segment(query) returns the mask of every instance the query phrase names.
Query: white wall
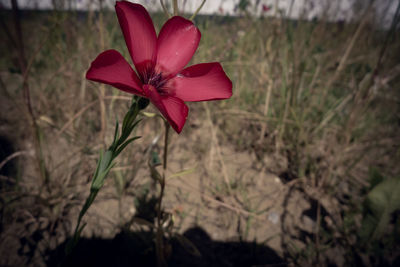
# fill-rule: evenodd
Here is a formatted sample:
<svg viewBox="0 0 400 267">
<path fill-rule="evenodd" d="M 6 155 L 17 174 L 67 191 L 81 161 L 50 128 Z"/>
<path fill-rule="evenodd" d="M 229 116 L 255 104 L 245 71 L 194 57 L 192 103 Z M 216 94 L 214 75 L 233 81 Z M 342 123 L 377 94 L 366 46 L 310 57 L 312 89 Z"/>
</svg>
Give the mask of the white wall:
<svg viewBox="0 0 400 267">
<path fill-rule="evenodd" d="M 324 17 L 334 21 L 339 20 L 350 20 L 356 16 L 362 11 L 361 7 L 367 4 L 370 0 L 250 0 L 254 7 L 258 2 L 258 9 L 249 8 L 252 14 L 259 15 L 262 13 L 262 5 L 270 6 L 272 9 L 265 13 L 266 16 L 278 16 L 282 14 L 291 18 L 297 18 L 301 17 L 311 19 L 315 17 L 319 18 Z M 116 0 L 17 0 L 21 8 L 42 9 L 52 9 L 55 7 L 60 8 L 77 10 L 98 9 L 101 3 L 108 8 L 113 8 Z M 385 28 L 389 27 L 397 6 L 400 0 L 375 0 L 375 19 L 377 23 Z M 238 15 L 238 10 L 235 8 L 240 0 L 207 0 L 200 13 L 205 14 Z M 188 13 L 193 13 L 197 8 L 201 4 L 202 0 L 178 0 L 181 9 Z M 148 10 L 153 11 L 161 10 L 160 0 L 144 0 L 132 1 L 130 2 L 137 2 L 143 4 Z M 10 0 L 0 0 L 0 5 L 7 8 L 10 8 Z M 167 4 L 171 5 L 171 0 L 163 0 Z"/>
</svg>

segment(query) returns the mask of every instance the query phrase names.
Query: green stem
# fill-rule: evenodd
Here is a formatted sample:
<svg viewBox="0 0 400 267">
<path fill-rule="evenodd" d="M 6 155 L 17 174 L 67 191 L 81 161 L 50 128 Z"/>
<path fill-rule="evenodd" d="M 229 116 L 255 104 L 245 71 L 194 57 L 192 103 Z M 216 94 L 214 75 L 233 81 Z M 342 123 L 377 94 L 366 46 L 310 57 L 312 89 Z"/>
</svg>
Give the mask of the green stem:
<svg viewBox="0 0 400 267">
<path fill-rule="evenodd" d="M 66 249 L 66 255 L 70 254 L 79 240 L 80 236 L 85 224 L 81 225 L 82 218 L 94 201 L 98 193 L 102 187 L 109 172 L 114 165 L 113 161 L 129 143 L 139 138 L 137 137 L 129 138 L 130 134 L 140 121 L 141 120 L 136 120 L 139 110 L 145 109 L 149 103 L 148 100 L 138 97 L 134 97 L 130 108 L 124 118 L 120 136 L 119 131 L 118 122 L 117 122 L 114 136 L 113 143 L 105 153 L 101 153 L 93 177 L 89 195 L 79 214 L 73 238 L 68 243 Z"/>
<path fill-rule="evenodd" d="M 169 124 L 166 120 L 165 122 L 165 133 L 164 146 L 163 165 L 163 169 L 166 170 L 167 166 L 168 147 L 168 141 L 170 125 Z"/>
</svg>

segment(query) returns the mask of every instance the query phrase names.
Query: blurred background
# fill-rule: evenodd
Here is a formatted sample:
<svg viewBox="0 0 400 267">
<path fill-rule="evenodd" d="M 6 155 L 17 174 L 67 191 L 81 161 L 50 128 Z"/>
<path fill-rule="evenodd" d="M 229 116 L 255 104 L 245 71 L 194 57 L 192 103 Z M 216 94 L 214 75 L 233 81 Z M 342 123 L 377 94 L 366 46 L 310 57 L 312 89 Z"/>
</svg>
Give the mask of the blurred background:
<svg viewBox="0 0 400 267">
<path fill-rule="evenodd" d="M 167 181 L 163 210 L 166 218 L 167 255 L 170 266 L 383 266 L 400 266 L 400 63 L 399 0 L 341 0 L 331 1 L 297 0 L 208 0 L 193 21 L 203 34 L 199 47 L 190 64 L 219 61 L 233 83 L 233 97 L 224 101 L 188 103 L 190 110 L 187 122 L 181 134 L 171 133 Z M 114 9 L 115 0 L 0 0 L 0 55 L 0 266 L 154 266 L 154 225 L 157 187 L 150 174 L 148 163 L 162 158 L 163 121 L 156 117 L 145 117 L 133 134 L 143 136 L 127 148 L 118 159 L 97 199 L 83 219 L 87 223 L 76 251 L 69 259 L 64 254 L 65 241 L 72 235 L 80 209 L 89 193 L 90 183 L 100 151 L 112 143 L 116 118 L 121 121 L 130 104 L 131 96 L 112 87 L 87 81 L 84 74 L 97 55 L 107 49 L 116 49 L 131 63 Z M 151 13 L 157 32 L 168 18 L 164 13 L 159 0 L 138 1 Z M 180 14 L 188 19 L 203 2 L 178 0 Z M 165 8 L 172 13 L 172 1 L 164 0 Z"/>
</svg>

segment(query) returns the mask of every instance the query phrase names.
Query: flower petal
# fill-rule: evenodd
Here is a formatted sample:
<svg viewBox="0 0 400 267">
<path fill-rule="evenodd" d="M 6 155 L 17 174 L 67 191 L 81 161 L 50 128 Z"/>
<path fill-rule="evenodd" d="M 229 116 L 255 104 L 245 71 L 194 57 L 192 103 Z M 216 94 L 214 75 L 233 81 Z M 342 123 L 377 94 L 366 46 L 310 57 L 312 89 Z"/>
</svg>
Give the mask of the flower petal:
<svg viewBox="0 0 400 267">
<path fill-rule="evenodd" d="M 188 113 L 188 108 L 184 102 L 180 99 L 172 96 L 168 96 L 160 95 L 154 87 L 150 85 L 144 85 L 143 88 L 145 94 L 151 101 L 159 110 L 164 117 L 178 134 L 180 133 L 185 123 Z"/>
<path fill-rule="evenodd" d="M 145 71 L 148 66 L 153 66 L 155 61 L 157 40 L 156 34 L 152 20 L 145 8 L 139 4 L 135 4 L 125 1 L 118 1 L 115 7 L 118 18 L 126 43 L 128 49 L 134 64 L 140 76 Z"/>
<path fill-rule="evenodd" d="M 226 99 L 232 97 L 232 83 L 225 73 L 220 64 L 215 62 L 216 63 L 206 63 L 194 65 L 185 69 L 172 79 L 171 78 L 169 86 L 171 89 L 171 94 L 185 101 L 198 101 L 213 100 Z"/>
<path fill-rule="evenodd" d="M 159 34 L 157 45 L 157 66 L 160 70 L 168 75 L 174 75 L 184 68 L 191 59 L 197 48 L 202 34 L 192 22 L 179 16 L 175 16 L 167 21 L 162 28 Z"/>
<path fill-rule="evenodd" d="M 129 64 L 122 56 L 118 51 L 114 50 L 107 50 L 102 53 L 92 62 L 90 67 L 86 74 L 86 79 L 111 85 L 119 89 L 130 93 L 139 95 L 143 95 L 143 91 L 141 88 L 141 83 L 138 77 Z"/>
</svg>

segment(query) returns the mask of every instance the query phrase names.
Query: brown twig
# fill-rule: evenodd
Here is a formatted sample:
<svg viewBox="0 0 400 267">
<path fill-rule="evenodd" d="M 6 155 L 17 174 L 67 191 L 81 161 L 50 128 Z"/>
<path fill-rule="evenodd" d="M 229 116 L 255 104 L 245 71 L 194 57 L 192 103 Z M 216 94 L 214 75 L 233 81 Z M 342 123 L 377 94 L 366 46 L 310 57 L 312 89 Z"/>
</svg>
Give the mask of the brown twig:
<svg viewBox="0 0 400 267">
<path fill-rule="evenodd" d="M 267 89 L 267 91 L 265 99 L 264 108 L 263 113 L 264 117 L 268 117 L 270 99 L 273 86 L 273 82 L 271 81 L 269 81 Z M 267 122 L 266 120 L 263 124 L 262 122 L 262 126 L 259 138 L 259 143 L 261 143 L 264 138 L 267 126 Z"/>
<path fill-rule="evenodd" d="M 11 160 L 22 155 L 29 155 L 33 154 L 29 151 L 18 151 L 14 153 L 5 158 L 0 164 L 0 171 L 4 166 L 6 164 Z"/>
<path fill-rule="evenodd" d="M 159 179 L 160 185 L 160 194 L 158 199 L 157 212 L 157 225 L 156 242 L 157 262 L 158 266 L 166 266 L 164 254 L 164 241 L 163 239 L 164 235 L 162 219 L 162 202 L 164 194 L 165 186 L 165 179 L 167 166 L 168 150 L 168 141 L 170 125 L 167 121 L 164 121 L 165 129 L 164 147 L 163 164 L 163 173 L 160 180 Z"/>
<path fill-rule="evenodd" d="M 98 95 L 100 106 L 99 105 L 100 111 L 101 125 L 100 138 L 101 142 L 104 142 L 105 135 L 107 122 L 106 114 L 105 101 L 104 103 L 105 89 L 105 85 L 101 84 L 99 88 Z M 99 30 L 100 36 L 100 47 L 102 51 L 104 50 L 105 46 L 104 33 L 103 12 L 102 5 L 102 1 L 100 1 L 101 7 L 101 9 L 99 15 L 99 20 L 97 25 Z"/>
<path fill-rule="evenodd" d="M 97 103 L 98 101 L 99 103 L 99 99 L 96 100 L 88 104 L 80 110 L 66 123 L 64 125 L 60 130 L 57 135 L 59 137 L 73 122 L 91 107 Z M 118 96 L 105 96 L 104 99 L 111 99 L 126 100 L 131 101 L 131 99 L 130 97 Z"/>
<path fill-rule="evenodd" d="M 228 191 L 228 194 L 231 194 L 232 189 L 230 183 L 228 174 L 224 161 L 221 154 L 218 138 L 217 134 L 215 130 L 215 127 L 212 121 L 211 116 L 210 110 L 209 110 L 207 102 L 203 102 L 204 107 L 206 111 L 208 121 L 210 125 L 210 129 L 212 138 L 212 144 L 213 144 L 212 148 L 215 148 L 218 159 L 219 160 L 221 164 L 223 177 Z M 212 152 L 212 150 L 209 151 Z"/>
<path fill-rule="evenodd" d="M 161 5 L 165 14 L 168 18 L 171 18 L 172 16 L 169 12 L 165 5 L 163 0 L 160 0 Z"/>
<path fill-rule="evenodd" d="M 191 187 L 186 184 L 182 183 L 178 184 L 180 185 L 170 184 L 172 187 L 183 188 L 186 190 L 199 194 L 200 196 L 208 201 L 212 202 L 217 205 L 225 208 L 240 214 L 247 216 L 252 216 L 258 219 L 263 220 L 266 218 L 263 218 L 259 215 L 245 210 L 235 206 L 230 205 L 224 202 L 218 200 L 213 197 L 209 196 L 202 192 L 200 192 L 196 189 Z"/>
</svg>

